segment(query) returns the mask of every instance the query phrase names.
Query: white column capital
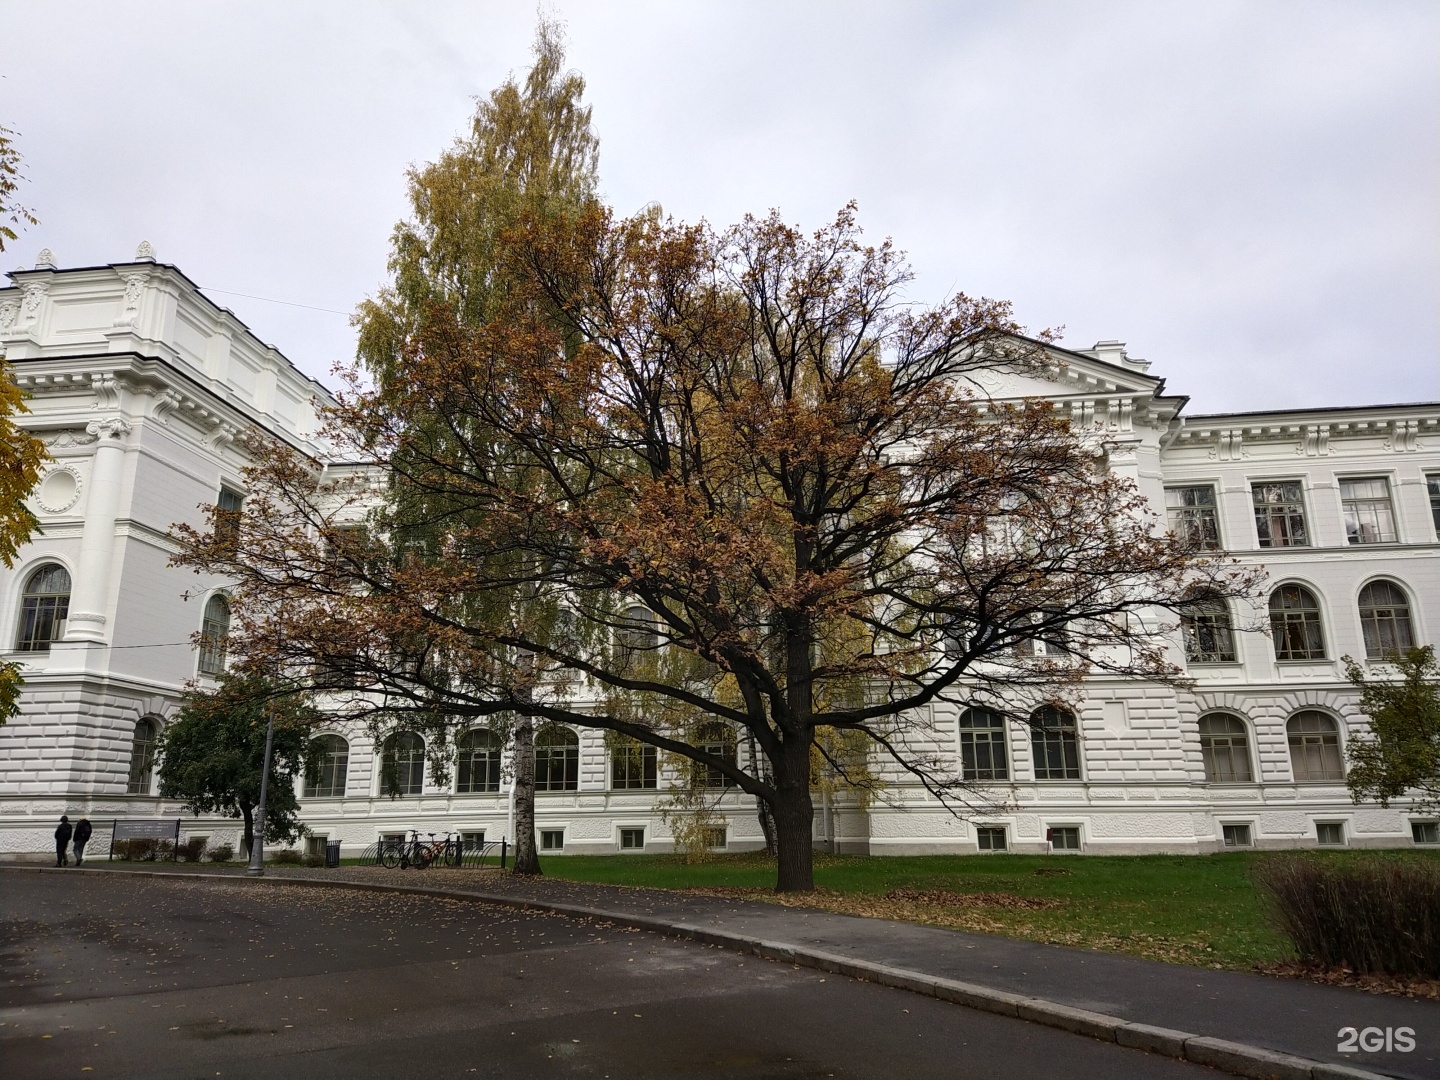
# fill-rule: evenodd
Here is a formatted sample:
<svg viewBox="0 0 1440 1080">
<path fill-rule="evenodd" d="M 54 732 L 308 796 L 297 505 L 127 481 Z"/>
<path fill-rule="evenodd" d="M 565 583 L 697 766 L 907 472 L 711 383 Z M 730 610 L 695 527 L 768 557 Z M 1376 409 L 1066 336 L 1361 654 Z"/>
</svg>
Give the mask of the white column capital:
<svg viewBox="0 0 1440 1080">
<path fill-rule="evenodd" d="M 116 443 L 123 443 L 124 439 L 132 430 L 131 425 L 121 417 L 112 417 L 89 422 L 86 427 L 86 432 L 101 439 L 101 445 L 105 445 L 106 440 L 110 440 Z"/>
</svg>

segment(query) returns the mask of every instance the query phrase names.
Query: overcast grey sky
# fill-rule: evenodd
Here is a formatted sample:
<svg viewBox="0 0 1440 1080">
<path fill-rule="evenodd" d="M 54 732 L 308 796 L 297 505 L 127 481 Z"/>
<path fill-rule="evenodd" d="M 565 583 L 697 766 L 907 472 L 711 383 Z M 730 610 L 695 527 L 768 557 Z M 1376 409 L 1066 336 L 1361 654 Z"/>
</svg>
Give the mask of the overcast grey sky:
<svg viewBox="0 0 1440 1080">
<path fill-rule="evenodd" d="M 568 24 L 571 63 L 588 79 L 606 199 L 626 213 L 655 200 L 678 217 L 724 223 L 774 206 L 800 225 L 817 227 L 853 197 L 872 237 L 892 236 L 915 263 L 914 297 L 928 302 L 956 290 L 1010 299 L 1029 327 L 1066 326 L 1064 344 L 1084 349 L 1100 338 L 1121 338 L 1199 412 L 1436 399 L 1440 386 L 1440 5 L 1431 0 L 1175 2 L 667 3 L 559 2 L 546 6 Z M 62 266 L 126 261 L 143 238 L 201 285 L 346 312 L 383 282 L 390 227 L 404 214 L 404 168 L 433 158 L 467 123 L 476 97 L 528 66 L 534 3 L 0 3 L 0 123 L 18 129 L 30 179 L 21 194 L 43 219 L 3 255 L 9 270 L 51 246 Z M 213 293 L 264 338 L 320 378 L 354 349 L 345 315 Z"/>
</svg>

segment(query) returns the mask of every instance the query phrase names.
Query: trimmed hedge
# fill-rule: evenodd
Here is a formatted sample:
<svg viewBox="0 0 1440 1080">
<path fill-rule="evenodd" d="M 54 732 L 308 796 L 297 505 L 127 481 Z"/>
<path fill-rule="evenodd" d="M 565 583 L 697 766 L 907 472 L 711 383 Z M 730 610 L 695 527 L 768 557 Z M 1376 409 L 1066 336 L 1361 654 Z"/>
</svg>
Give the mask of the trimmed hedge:
<svg viewBox="0 0 1440 1080">
<path fill-rule="evenodd" d="M 1341 862 L 1313 856 L 1281 856 L 1262 859 L 1253 870 L 1256 883 L 1269 901 L 1279 927 L 1288 936 L 1302 960 L 1328 968 L 1344 968 L 1355 972 L 1440 977 L 1440 864 L 1425 860 L 1378 856 Z"/>
</svg>

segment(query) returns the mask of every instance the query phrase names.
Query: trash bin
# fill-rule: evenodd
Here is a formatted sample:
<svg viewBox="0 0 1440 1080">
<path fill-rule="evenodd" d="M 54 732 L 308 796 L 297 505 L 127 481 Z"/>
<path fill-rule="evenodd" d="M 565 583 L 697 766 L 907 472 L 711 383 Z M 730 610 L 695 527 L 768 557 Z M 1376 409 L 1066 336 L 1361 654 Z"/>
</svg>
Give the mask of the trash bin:
<svg viewBox="0 0 1440 1080">
<path fill-rule="evenodd" d="M 335 868 L 339 866 L 340 856 L 340 841 L 330 841 L 326 843 L 325 858 L 325 868 Z"/>
</svg>

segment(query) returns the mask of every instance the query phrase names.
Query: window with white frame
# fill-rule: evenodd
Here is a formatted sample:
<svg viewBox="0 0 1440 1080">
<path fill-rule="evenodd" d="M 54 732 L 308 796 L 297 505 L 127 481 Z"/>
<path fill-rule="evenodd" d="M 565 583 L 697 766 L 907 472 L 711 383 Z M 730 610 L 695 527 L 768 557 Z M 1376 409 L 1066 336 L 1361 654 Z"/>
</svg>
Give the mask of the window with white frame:
<svg viewBox="0 0 1440 1080">
<path fill-rule="evenodd" d="M 127 785 L 127 794 L 150 795 L 156 744 L 160 726 L 152 718 L 144 717 L 136 722 L 133 734 Z"/>
<path fill-rule="evenodd" d="M 1418 845 L 1435 845 L 1440 844 L 1440 824 L 1435 821 L 1411 821 L 1412 841 Z"/>
<path fill-rule="evenodd" d="M 970 708 L 961 713 L 958 721 L 963 779 L 981 781 L 1008 780 L 1008 764 L 1005 741 L 1005 720 L 998 712 L 984 708 Z"/>
<path fill-rule="evenodd" d="M 1380 580 L 1369 583 L 1360 591 L 1358 605 L 1367 659 L 1392 658 L 1414 647 L 1415 641 L 1407 595 L 1391 581 Z"/>
<path fill-rule="evenodd" d="M 1263 548 L 1301 547 L 1309 545 L 1304 508 L 1302 486 L 1298 481 L 1259 482 L 1252 485 L 1252 500 L 1259 544 Z"/>
<path fill-rule="evenodd" d="M 723 722 L 715 721 L 701 725 L 696 734 L 696 745 L 700 749 L 718 758 L 731 767 L 735 767 L 737 762 L 737 742 L 734 730 Z M 734 786 L 734 780 L 717 766 L 706 764 L 696 763 L 701 785 L 707 788 L 723 789 Z"/>
<path fill-rule="evenodd" d="M 498 793 L 500 789 L 501 769 L 501 738 L 493 731 L 485 727 L 465 732 L 456 742 L 457 764 L 456 791 L 460 794 Z"/>
<path fill-rule="evenodd" d="M 1222 836 L 1224 847 L 1229 848 L 1247 848 L 1253 845 L 1250 824 L 1222 824 Z"/>
<path fill-rule="evenodd" d="M 1437 537 L 1440 537 L 1440 474 L 1427 474 L 1426 479 L 1427 490 L 1432 516 L 1432 521 Z"/>
<path fill-rule="evenodd" d="M 388 796 L 402 796 L 422 794 L 425 762 L 425 743 L 421 736 L 415 732 L 401 731 L 390 734 L 383 743 L 381 782 L 381 794 Z"/>
<path fill-rule="evenodd" d="M 700 838 L 703 847 L 710 850 L 718 850 L 726 848 L 728 841 L 728 827 L 723 826 L 707 826 L 702 828 L 700 832 Z"/>
<path fill-rule="evenodd" d="M 1345 846 L 1345 828 L 1343 822 L 1316 822 L 1317 842 L 1323 846 Z"/>
<path fill-rule="evenodd" d="M 619 845 L 622 850 L 643 850 L 645 846 L 645 827 L 626 827 L 619 829 Z"/>
<path fill-rule="evenodd" d="M 1079 780 L 1081 776 L 1078 743 L 1078 726 L 1073 713 L 1054 705 L 1047 705 L 1035 710 L 1030 719 L 1035 776 L 1036 780 Z"/>
<path fill-rule="evenodd" d="M 27 578 L 22 595 L 20 624 L 17 637 L 16 650 L 26 652 L 48 652 L 52 642 L 61 640 L 65 633 L 72 579 L 65 568 L 54 562 L 37 567 Z"/>
<path fill-rule="evenodd" d="M 215 540 L 222 550 L 233 552 L 238 543 L 244 496 L 229 487 L 222 487 L 218 493 L 214 521 L 214 532 Z"/>
<path fill-rule="evenodd" d="M 1052 850 L 1069 851 L 1081 851 L 1080 830 L 1078 826 L 1057 826 L 1047 829 L 1047 838 Z"/>
<path fill-rule="evenodd" d="M 1306 710 L 1295 714 L 1287 723 L 1287 734 L 1294 778 L 1298 782 L 1323 782 L 1340 781 L 1345 778 L 1337 724 L 1331 716 L 1317 710 Z"/>
<path fill-rule="evenodd" d="M 1224 713 L 1211 713 L 1199 719 L 1199 733 L 1206 780 L 1210 783 L 1247 783 L 1253 781 L 1246 726 L 1238 717 Z"/>
<path fill-rule="evenodd" d="M 1215 489 L 1210 485 L 1165 488 L 1165 499 L 1168 525 L 1180 540 L 1195 550 L 1218 550 L 1220 545 Z"/>
<path fill-rule="evenodd" d="M 1397 539 L 1395 519 L 1388 482 L 1382 477 L 1340 479 L 1339 484 L 1347 541 L 1351 545 L 1385 543 L 1394 543 Z"/>
<path fill-rule="evenodd" d="M 579 740 L 577 734 L 567 727 L 555 724 L 547 724 L 535 734 L 535 791 L 540 792 L 578 791 Z"/>
<path fill-rule="evenodd" d="M 1319 602 L 1310 590 L 1300 585 L 1288 584 L 1273 590 L 1269 602 L 1270 621 L 1276 660 L 1318 660 L 1326 658 L 1326 650 Z"/>
<path fill-rule="evenodd" d="M 1003 826 L 976 826 L 977 849 L 981 851 L 1006 851 L 1008 847 L 1007 840 L 1007 829 Z"/>
<path fill-rule="evenodd" d="M 564 829 L 559 829 L 540 829 L 541 850 L 552 851 L 561 851 L 564 847 Z"/>
<path fill-rule="evenodd" d="M 1180 611 L 1181 628 L 1187 661 L 1194 663 L 1234 663 L 1237 658 L 1233 630 L 1228 606 L 1221 598 L 1211 595 L 1198 597 L 1184 606 Z"/>
<path fill-rule="evenodd" d="M 486 831 L 482 830 L 468 830 L 460 832 L 462 850 L 468 852 L 483 852 L 486 841 Z"/>
<path fill-rule="evenodd" d="M 231 620 L 230 604 L 223 594 L 215 594 L 207 601 L 202 620 L 201 637 L 199 656 L 199 670 L 201 674 L 217 676 L 224 672 L 228 637 Z"/>
<path fill-rule="evenodd" d="M 655 747 L 632 739 L 622 737 L 614 740 L 610 753 L 611 787 L 616 790 L 636 790 L 655 789 L 657 785 L 657 752 Z"/>
<path fill-rule="evenodd" d="M 334 734 L 326 734 L 313 739 L 309 744 L 306 766 L 306 780 L 303 790 L 304 798 L 326 798 L 341 797 L 345 796 L 348 767 L 348 742 L 341 736 Z"/>
</svg>

